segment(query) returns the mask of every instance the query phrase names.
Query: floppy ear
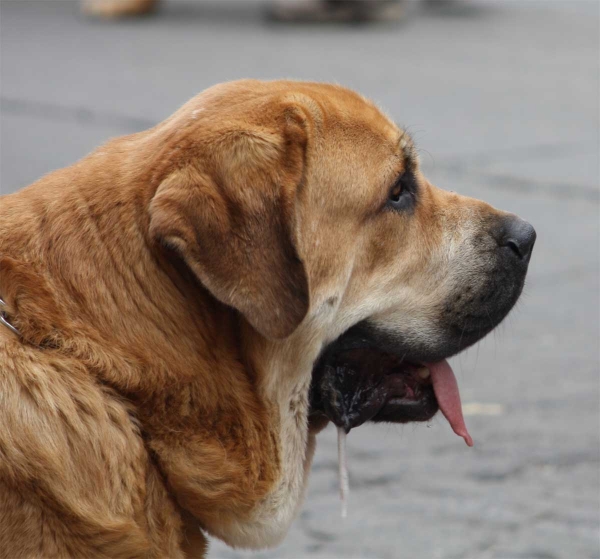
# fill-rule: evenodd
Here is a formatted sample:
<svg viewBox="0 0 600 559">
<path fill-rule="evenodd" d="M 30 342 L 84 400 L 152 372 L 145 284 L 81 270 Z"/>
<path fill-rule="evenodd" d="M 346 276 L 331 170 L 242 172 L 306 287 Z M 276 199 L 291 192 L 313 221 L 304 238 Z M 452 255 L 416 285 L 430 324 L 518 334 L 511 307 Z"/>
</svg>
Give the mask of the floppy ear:
<svg viewBox="0 0 600 559">
<path fill-rule="evenodd" d="M 254 328 L 268 338 L 285 338 L 293 332 L 306 315 L 309 304 L 309 289 L 305 269 L 296 252 L 294 236 L 294 208 L 296 191 L 302 179 L 306 141 L 306 129 L 303 117 L 296 110 L 288 109 L 279 121 L 279 131 L 256 126 L 228 124 L 227 128 L 210 131 L 201 139 L 202 145 L 196 147 L 197 153 L 188 165 L 171 173 L 159 186 L 150 204 L 150 233 L 159 242 L 175 247 L 208 290 L 220 301 L 240 311 Z"/>
</svg>

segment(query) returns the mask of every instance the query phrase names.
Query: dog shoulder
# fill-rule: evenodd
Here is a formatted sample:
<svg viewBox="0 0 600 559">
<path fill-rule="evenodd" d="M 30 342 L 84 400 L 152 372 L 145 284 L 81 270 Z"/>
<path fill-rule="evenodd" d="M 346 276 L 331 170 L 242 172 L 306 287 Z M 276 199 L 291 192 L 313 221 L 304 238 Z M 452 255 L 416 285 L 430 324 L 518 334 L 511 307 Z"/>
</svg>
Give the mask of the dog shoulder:
<svg viewBox="0 0 600 559">
<path fill-rule="evenodd" d="M 0 549 L 12 549 L 65 556 L 116 556 L 143 557 L 149 550 L 158 548 L 157 536 L 149 532 L 148 522 L 152 520 L 163 541 L 173 540 L 162 550 L 175 558 L 180 556 L 180 520 L 175 508 L 148 460 L 140 433 L 127 404 L 110 390 L 98 384 L 78 361 L 41 352 L 10 339 L 2 333 L 0 337 L 0 354 L 2 358 L 0 422 L 4 427 L 0 432 L 0 499 L 4 504 L 0 526 Z M 148 502 L 155 505 L 148 515 Z"/>
</svg>

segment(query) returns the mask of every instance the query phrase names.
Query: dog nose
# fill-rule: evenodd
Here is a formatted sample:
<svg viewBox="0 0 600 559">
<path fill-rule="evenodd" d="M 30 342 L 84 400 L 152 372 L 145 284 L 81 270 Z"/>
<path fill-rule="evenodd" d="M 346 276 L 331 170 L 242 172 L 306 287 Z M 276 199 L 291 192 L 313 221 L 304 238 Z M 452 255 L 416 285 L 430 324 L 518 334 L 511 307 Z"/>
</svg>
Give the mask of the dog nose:
<svg viewBox="0 0 600 559">
<path fill-rule="evenodd" d="M 516 216 L 509 216 L 504 222 L 498 242 L 500 247 L 507 247 L 522 261 L 528 262 L 536 239 L 536 232 L 532 225 L 526 221 Z"/>
</svg>

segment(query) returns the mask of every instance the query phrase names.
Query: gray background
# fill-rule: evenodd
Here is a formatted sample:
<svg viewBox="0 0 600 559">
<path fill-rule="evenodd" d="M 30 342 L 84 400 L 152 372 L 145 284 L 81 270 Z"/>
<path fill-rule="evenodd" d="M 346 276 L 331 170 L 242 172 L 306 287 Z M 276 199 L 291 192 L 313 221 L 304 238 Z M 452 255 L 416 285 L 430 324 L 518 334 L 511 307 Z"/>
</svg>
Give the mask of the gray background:
<svg viewBox="0 0 600 559">
<path fill-rule="evenodd" d="M 230 550 L 218 541 L 211 545 L 210 558 L 237 558 L 582 559 L 599 557 L 599 121 L 599 10 L 597 2 L 476 2 L 411 6 L 412 18 L 402 26 L 276 26 L 265 24 L 258 3 L 166 1 L 159 16 L 104 24 L 79 16 L 76 3 L 55 1 L 0 1 L 1 41 L 1 193 L 13 192 L 52 169 L 68 165 L 111 136 L 142 130 L 165 118 L 189 97 L 214 83 L 242 77 L 286 77 L 337 82 L 356 89 L 373 99 L 416 137 L 428 177 L 439 186 L 486 200 L 530 220 L 539 232 L 524 297 L 505 323 L 484 341 L 452 361 L 461 386 L 467 422 L 477 445 L 469 450 L 439 418 L 427 425 L 360 427 L 348 439 L 351 486 L 349 518 L 342 520 L 337 492 L 335 432 L 329 428 L 320 438 L 306 502 L 285 543 L 276 550 L 251 554 Z"/>
</svg>

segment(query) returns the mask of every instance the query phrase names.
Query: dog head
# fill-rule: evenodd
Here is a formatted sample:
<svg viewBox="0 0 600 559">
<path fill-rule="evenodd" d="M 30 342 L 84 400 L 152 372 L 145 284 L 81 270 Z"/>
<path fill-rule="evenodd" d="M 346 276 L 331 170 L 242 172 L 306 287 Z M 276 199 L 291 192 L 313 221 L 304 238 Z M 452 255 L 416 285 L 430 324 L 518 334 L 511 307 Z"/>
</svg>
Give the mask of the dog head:
<svg viewBox="0 0 600 559">
<path fill-rule="evenodd" d="M 412 139 L 369 101 L 342 87 L 313 83 L 243 81 L 212 87 L 188 103 L 156 130 L 164 149 L 157 149 L 153 176 L 161 178 L 150 204 L 150 233 L 162 244 L 176 249 L 209 292 L 218 300 L 237 310 L 260 340 L 262 367 L 268 374 L 262 390 L 263 398 L 279 404 L 281 460 L 287 469 L 264 509 L 279 510 L 283 492 L 294 493 L 281 525 L 291 519 L 301 495 L 307 460 L 305 454 L 309 383 L 313 374 L 313 409 L 349 429 L 367 420 L 407 421 L 428 419 L 440 406 L 457 431 L 455 402 L 444 401 L 449 376 L 443 372 L 446 359 L 482 338 L 505 318 L 521 293 L 535 237 L 534 228 L 516 216 L 497 210 L 481 201 L 436 188 L 422 175 Z M 333 409 L 331 394 L 343 395 L 361 388 L 365 395 L 358 410 Z M 245 546 L 270 539 L 263 535 L 251 540 L 233 536 L 228 541 Z M 258 514 L 271 531 L 275 514 Z M 423 365 L 431 369 L 433 384 L 442 387 L 435 394 Z"/>
<path fill-rule="evenodd" d="M 458 352 L 484 336 L 506 316 L 521 292 L 535 236 L 534 228 L 517 217 L 495 209 L 483 202 L 436 188 L 422 175 L 411 138 L 364 98 L 341 87 L 311 83 L 242 81 L 211 88 L 183 107 L 167 122 L 174 130 L 177 157 L 169 157 L 170 166 L 151 203 L 151 234 L 177 249 L 215 297 L 240 311 L 255 329 L 270 339 L 288 338 L 302 323 L 320 329 L 327 344 L 359 322 L 385 344 L 416 361 L 434 361 Z"/>
</svg>

